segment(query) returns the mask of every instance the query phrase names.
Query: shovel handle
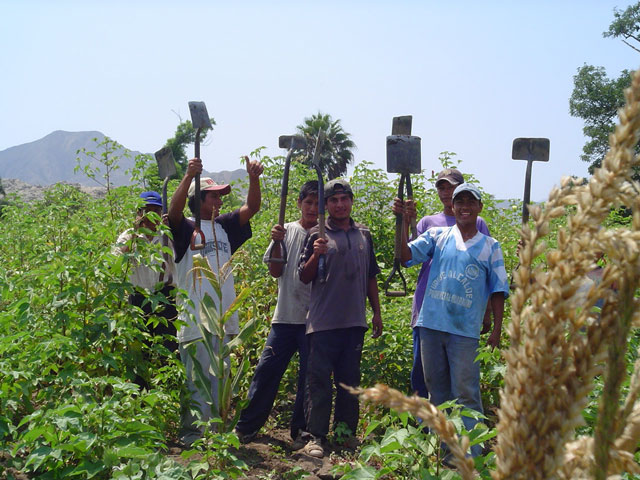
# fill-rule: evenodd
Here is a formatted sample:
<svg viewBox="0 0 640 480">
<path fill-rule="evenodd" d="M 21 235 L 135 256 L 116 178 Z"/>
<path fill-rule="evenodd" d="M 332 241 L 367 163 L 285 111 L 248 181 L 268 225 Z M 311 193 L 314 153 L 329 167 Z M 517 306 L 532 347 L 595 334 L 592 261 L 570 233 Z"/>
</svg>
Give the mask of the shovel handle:
<svg viewBox="0 0 640 480">
<path fill-rule="evenodd" d="M 284 242 L 280 241 L 276 242 L 272 241 L 269 246 L 266 254 L 267 258 L 266 263 L 277 263 L 286 264 L 288 259 L 287 249 Z M 273 250 L 276 245 L 280 245 L 281 254 L 281 258 L 273 258 Z"/>
<path fill-rule="evenodd" d="M 191 238 L 190 242 L 190 246 L 191 250 L 201 250 L 205 248 L 205 238 L 204 234 L 200 228 L 196 227 L 193 232 Z M 200 243 L 198 243 L 198 236 L 200 239 Z"/>
<path fill-rule="evenodd" d="M 410 176 L 409 174 L 406 174 L 405 177 L 406 182 L 407 198 L 409 200 L 413 200 L 413 191 Z M 412 237 L 410 238 L 414 239 L 417 238 L 417 230 L 416 219 L 415 217 L 411 219 L 411 231 Z"/>
<path fill-rule="evenodd" d="M 400 261 L 395 258 L 394 263 L 392 270 L 384 284 L 385 296 L 392 297 L 401 297 L 407 295 L 407 290 L 406 281 L 400 267 Z M 404 290 L 389 290 L 390 285 L 393 278 L 396 274 L 399 276 Z"/>
</svg>

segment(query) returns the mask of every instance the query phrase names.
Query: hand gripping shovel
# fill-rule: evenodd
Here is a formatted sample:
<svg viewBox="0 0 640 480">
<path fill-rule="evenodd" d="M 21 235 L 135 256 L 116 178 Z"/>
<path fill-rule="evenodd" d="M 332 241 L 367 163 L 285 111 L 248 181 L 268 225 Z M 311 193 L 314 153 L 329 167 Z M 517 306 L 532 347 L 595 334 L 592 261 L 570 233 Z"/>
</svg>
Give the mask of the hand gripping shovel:
<svg viewBox="0 0 640 480">
<path fill-rule="evenodd" d="M 529 213 L 528 206 L 530 202 L 530 195 L 532 164 L 533 161 L 541 161 L 548 162 L 549 158 L 550 142 L 548 138 L 517 138 L 513 141 L 512 152 L 512 159 L 517 160 L 526 160 L 527 164 L 523 202 L 522 221 L 523 224 L 528 223 Z"/>
<path fill-rule="evenodd" d="M 200 136 L 203 129 L 212 127 L 207 111 L 205 103 L 201 102 L 191 101 L 189 105 L 193 128 L 196 128 L 195 149 L 195 158 L 200 158 Z M 196 174 L 195 179 L 195 192 L 194 196 L 195 206 L 195 228 L 191 239 L 190 246 L 191 250 L 200 250 L 205 248 L 205 236 L 201 229 L 201 223 L 200 210 L 201 206 L 200 185 L 200 174 Z M 200 237 L 201 243 L 196 243 Z"/>
<path fill-rule="evenodd" d="M 155 153 L 158 169 L 158 173 L 159 177 L 164 179 L 162 191 L 162 210 L 163 216 L 167 214 L 168 209 L 167 205 L 167 190 L 168 182 L 172 176 L 176 174 L 176 170 L 175 163 L 172 151 L 170 147 L 166 146 Z M 160 276 L 160 282 L 164 281 L 164 275 L 165 267 L 168 261 L 168 257 L 167 253 L 163 252 L 163 261 L 162 270 Z M 168 247 L 168 238 L 166 234 L 163 234 L 162 243 L 163 247 Z M 172 278 L 168 278 L 166 283 L 172 283 Z"/>
<path fill-rule="evenodd" d="M 293 135 L 284 135 L 279 137 L 279 148 L 288 148 L 288 152 L 285 161 L 281 190 L 281 196 L 278 223 L 280 226 L 284 226 L 285 215 L 288 190 L 289 171 L 292 155 L 295 150 L 300 150 L 306 148 L 306 142 L 305 137 Z M 287 251 L 284 242 L 278 242 L 282 253 L 280 258 L 273 258 L 273 249 L 276 244 L 272 241 L 268 248 L 267 257 L 267 262 L 287 264 Z"/>
<path fill-rule="evenodd" d="M 403 116 L 393 118 L 392 136 L 387 137 L 387 172 L 400 174 L 398 193 L 398 198 L 403 199 L 405 186 L 407 191 L 407 198 L 411 200 L 413 196 L 410 173 L 421 173 L 421 137 L 411 136 L 411 130 L 412 116 Z M 401 270 L 401 238 L 403 225 L 402 216 L 397 214 L 396 222 L 394 261 L 392 270 L 384 285 L 385 295 L 391 297 L 407 296 L 406 281 Z M 402 290 L 390 290 L 391 281 L 396 274 L 400 277 L 403 288 Z M 417 236 L 415 221 L 412 221 L 411 227 L 413 237 Z"/>
<path fill-rule="evenodd" d="M 320 158 L 325 136 L 324 130 L 320 130 L 318 133 L 316 144 L 312 160 L 313 167 L 316 171 L 318 179 L 318 215 L 319 237 L 325 239 L 325 210 L 324 185 L 322 169 L 320 163 Z M 319 259 L 317 275 L 319 282 L 324 284 L 326 281 L 326 268 L 325 264 L 326 260 L 324 255 L 321 255 Z"/>
</svg>

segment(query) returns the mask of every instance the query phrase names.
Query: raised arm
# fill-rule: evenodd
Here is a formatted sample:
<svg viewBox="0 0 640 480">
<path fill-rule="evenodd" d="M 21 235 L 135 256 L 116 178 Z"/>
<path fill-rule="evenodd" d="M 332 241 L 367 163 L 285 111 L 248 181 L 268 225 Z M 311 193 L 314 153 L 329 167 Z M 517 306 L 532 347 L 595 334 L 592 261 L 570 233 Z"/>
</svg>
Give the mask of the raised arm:
<svg viewBox="0 0 640 480">
<path fill-rule="evenodd" d="M 249 186 L 246 203 L 240 208 L 239 215 L 240 215 L 239 222 L 241 226 L 246 224 L 260 209 L 261 203 L 261 190 L 259 178 L 263 171 L 263 166 L 258 160 L 250 161 L 248 157 L 245 157 L 247 171 L 249 178 Z"/>
<path fill-rule="evenodd" d="M 175 192 L 172 196 L 168 210 L 168 217 L 170 226 L 178 226 L 184 217 L 183 212 L 186 202 L 189 188 L 194 177 L 202 172 L 202 163 L 200 159 L 195 158 L 190 160 L 189 160 L 186 172 Z"/>
</svg>

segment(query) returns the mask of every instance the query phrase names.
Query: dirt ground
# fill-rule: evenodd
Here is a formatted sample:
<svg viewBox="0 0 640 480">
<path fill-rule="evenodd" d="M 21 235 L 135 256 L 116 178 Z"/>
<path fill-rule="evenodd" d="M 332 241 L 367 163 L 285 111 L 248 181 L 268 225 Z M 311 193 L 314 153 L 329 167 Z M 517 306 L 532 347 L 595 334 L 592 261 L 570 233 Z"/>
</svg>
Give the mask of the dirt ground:
<svg viewBox="0 0 640 480">
<path fill-rule="evenodd" d="M 333 445 L 326 446 L 324 458 L 318 459 L 305 454 L 302 450 L 292 451 L 288 429 L 274 429 L 267 431 L 263 430 L 253 441 L 243 445 L 238 449 L 231 449 L 232 454 L 245 462 L 250 468 L 242 478 L 261 480 L 291 480 L 301 478 L 308 480 L 331 480 L 340 478 L 340 476 L 331 474 L 331 469 L 336 465 L 355 458 L 356 450 Z M 172 447 L 169 455 L 182 463 L 180 456 L 181 450 L 176 447 Z"/>
</svg>

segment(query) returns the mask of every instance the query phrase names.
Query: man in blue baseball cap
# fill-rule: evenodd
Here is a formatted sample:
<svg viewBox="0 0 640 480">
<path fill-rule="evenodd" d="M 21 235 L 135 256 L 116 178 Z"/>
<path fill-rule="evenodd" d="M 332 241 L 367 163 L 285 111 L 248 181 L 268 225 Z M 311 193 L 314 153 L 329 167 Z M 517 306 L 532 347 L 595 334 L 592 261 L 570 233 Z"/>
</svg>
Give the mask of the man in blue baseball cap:
<svg viewBox="0 0 640 480">
<path fill-rule="evenodd" d="M 477 221 L 483 206 L 481 192 L 475 185 L 467 183 L 458 184 L 452 194 L 452 210 L 455 217 L 455 225 L 446 227 L 432 227 L 411 242 L 407 244 L 407 230 L 402 228 L 401 257 L 404 264 L 409 266 L 431 261 L 424 301 L 420 309 L 416 325 L 418 331 L 424 376 L 432 403 L 436 405 L 455 399 L 465 407 L 483 413 L 479 382 L 480 378 L 479 363 L 475 361 L 486 307 L 489 300 L 494 318 L 494 328 L 487 341 L 491 349 L 499 345 L 505 300 L 508 296 L 509 289 L 501 247 L 495 239 L 479 231 Z M 472 430 L 478 420 L 464 416 L 463 421 L 468 431 Z M 480 444 L 471 448 L 473 457 L 480 454 Z"/>
<path fill-rule="evenodd" d="M 177 316 L 173 280 L 175 268 L 172 255 L 164 255 L 162 262 L 159 260 L 162 237 L 157 228 L 162 220 L 162 200 L 160 194 L 154 191 L 144 191 L 139 196 L 141 202 L 137 212 L 133 227 L 126 230 L 120 234 L 112 253 L 119 255 L 137 253 L 128 257 L 128 261 L 131 262 L 129 280 L 135 289 L 129 296 L 129 303 L 141 309 L 143 313 L 139 327 L 144 331 L 148 331 L 152 337 L 161 336 L 164 347 L 173 354 L 177 351 L 176 329 L 173 323 Z M 143 357 L 146 361 L 136 366 L 135 381 L 142 388 L 148 388 L 151 375 L 147 370 L 149 357 L 146 353 Z M 147 297 L 162 294 L 166 300 L 154 306 Z M 160 321 L 146 324 L 152 315 L 160 318 Z M 149 348 L 153 342 L 145 341 Z"/>
</svg>

